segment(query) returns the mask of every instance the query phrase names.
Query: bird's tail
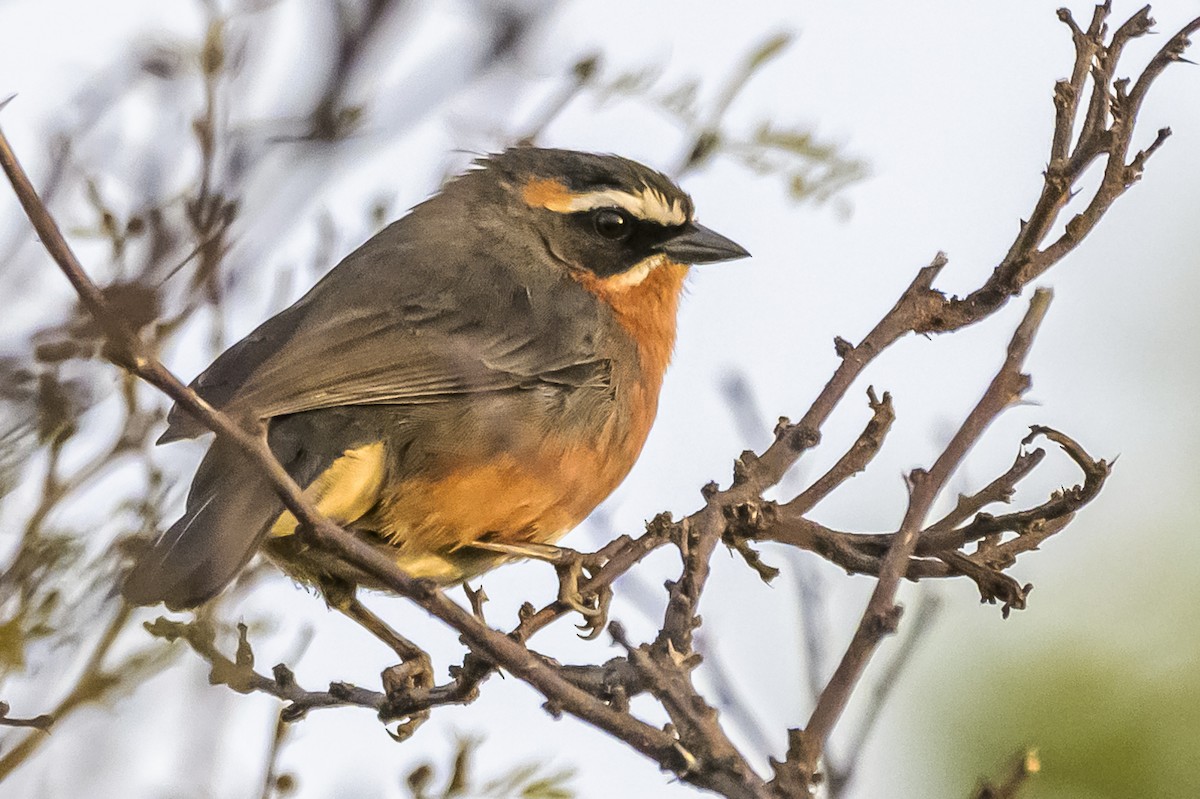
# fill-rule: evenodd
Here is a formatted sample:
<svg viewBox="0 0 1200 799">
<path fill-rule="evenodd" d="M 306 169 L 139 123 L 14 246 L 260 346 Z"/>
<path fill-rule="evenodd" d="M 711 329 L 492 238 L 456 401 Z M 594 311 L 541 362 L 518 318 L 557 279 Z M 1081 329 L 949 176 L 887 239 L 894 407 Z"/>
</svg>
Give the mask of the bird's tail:
<svg viewBox="0 0 1200 799">
<path fill-rule="evenodd" d="M 130 603 L 148 606 L 162 601 L 173 610 L 195 607 L 216 595 L 232 580 L 251 558 L 274 521 L 283 510 L 283 505 L 260 468 L 255 468 L 244 455 L 231 445 L 218 439 L 213 444 L 200 466 L 188 497 L 185 514 L 140 555 L 121 586 L 121 592 Z"/>
</svg>

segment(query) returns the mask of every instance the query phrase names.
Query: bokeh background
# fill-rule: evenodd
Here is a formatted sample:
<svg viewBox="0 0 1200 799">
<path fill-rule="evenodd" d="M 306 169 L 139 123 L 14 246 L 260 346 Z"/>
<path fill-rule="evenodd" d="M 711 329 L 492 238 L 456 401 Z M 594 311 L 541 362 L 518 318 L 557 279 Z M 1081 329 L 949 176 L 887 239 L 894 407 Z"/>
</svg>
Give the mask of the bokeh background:
<svg viewBox="0 0 1200 799">
<path fill-rule="evenodd" d="M 540 144 L 619 153 L 681 175 L 705 222 L 749 247 L 754 260 L 695 271 L 681 317 L 679 346 L 647 450 L 621 489 L 566 544 L 589 550 L 664 510 L 691 512 L 708 480 L 727 481 L 734 454 L 769 441 L 771 421 L 803 412 L 836 365 L 831 337 L 860 338 L 939 249 L 952 259 L 938 286 L 962 294 L 982 282 L 1035 202 L 1048 149 L 1053 85 L 1072 65 L 1071 39 L 1049 4 L 705 2 L 343 2 L 308 0 L 242 2 L 7 0 L 0 2 L 0 98 L 15 93 L 0 121 L 94 276 L 128 280 L 151 246 L 152 206 L 178 231 L 206 173 L 210 195 L 237 201 L 212 274 L 198 274 L 197 238 L 165 241 L 153 297 L 130 301 L 177 323 L 163 357 L 184 378 L 310 284 L 379 225 L 423 198 L 473 157 L 534 133 Z M 1031 358 L 1032 394 L 993 426 L 954 481 L 955 490 L 975 489 L 1008 467 L 1029 424 L 1050 424 L 1077 438 L 1095 457 L 1120 457 L 1106 490 L 1066 531 L 1020 561 L 1013 574 L 1036 585 L 1028 608 L 1005 621 L 964 581 L 904 587 L 904 602 L 932 616 L 855 765 L 845 796 L 963 797 L 1025 747 L 1037 747 L 1043 767 L 1028 797 L 1200 796 L 1200 589 L 1198 376 L 1200 372 L 1200 72 L 1185 65 L 1167 71 L 1141 112 L 1144 144 L 1165 124 L 1176 133 L 1084 245 L 1042 280 L 1056 296 Z M 67 285 L 40 250 L 9 191 L 0 189 L 0 334 L 5 492 L 0 520 L 0 696 L 18 717 L 47 712 L 71 695 L 114 616 L 115 541 L 178 511 L 200 446 L 134 447 L 38 520 L 48 543 L 40 572 L 12 568 L 43 495 L 51 441 L 71 430 L 57 457 L 67 473 L 112 442 L 126 390 L 112 369 L 92 359 L 61 360 L 73 303 Z M 4 797 L 251 797 L 263 794 L 279 703 L 207 685 L 204 663 L 139 628 L 157 612 L 139 609 L 104 650 L 119 679 L 73 710 L 0 787 Z M 321 710 L 287 731 L 274 762 L 286 790 L 300 797 L 410 797 L 409 775 L 427 763 L 439 787 L 464 739 L 475 741 L 471 795 L 510 795 L 532 785 L 544 795 L 682 797 L 693 793 L 602 734 L 570 720 L 552 721 L 517 680 L 491 679 L 473 706 L 440 709 L 412 740 L 397 746 L 366 710 Z M 703 606 L 706 685 L 757 764 L 785 749 L 784 729 L 802 724 L 812 704 L 802 619 L 821 646 L 816 678 L 839 656 L 873 583 L 769 546 L 763 557 L 784 571 L 772 587 L 722 552 Z M 1024 304 L 1019 299 L 991 320 L 948 337 L 904 339 L 868 370 L 794 480 L 827 468 L 866 421 L 866 384 L 893 392 L 898 419 L 885 449 L 867 472 L 820 506 L 816 517 L 839 529 L 894 531 L 904 507 L 904 472 L 932 461 L 996 369 Z M 222 624 L 247 621 L 260 667 L 285 660 L 311 688 L 337 679 L 374 686 L 390 654 L 309 594 L 267 572 L 216 610 Z M 638 637 L 651 634 L 674 563 L 665 555 L 619 585 L 613 613 Z M 522 563 L 485 577 L 489 619 L 507 627 L 521 601 L 553 598 L 552 570 Z M 400 601 L 376 596 L 370 604 L 431 651 L 440 670 L 462 657 L 454 636 Z M 565 626 L 537 638 L 536 648 L 575 662 L 611 657 L 606 640 L 583 644 Z M 900 643 L 888 642 L 831 747 L 844 762 L 884 664 Z M 1054 454 L 1016 498 L 1027 503 L 1078 477 Z M 367 20 L 379 8 L 372 35 L 339 81 L 339 32 Z M 1168 34 L 1197 13 L 1196 3 L 1172 0 L 1154 5 L 1159 30 Z M 211 99 L 216 153 L 206 160 L 195 125 Z M 1136 41 L 1122 72 L 1133 73 L 1165 39 Z M 695 164 L 687 156 L 702 132 L 720 131 L 720 146 Z M 31 732 L 0 729 L 0 758 L 11 757 Z M 1114 20 L 1137 10 L 1118 2 Z"/>
</svg>

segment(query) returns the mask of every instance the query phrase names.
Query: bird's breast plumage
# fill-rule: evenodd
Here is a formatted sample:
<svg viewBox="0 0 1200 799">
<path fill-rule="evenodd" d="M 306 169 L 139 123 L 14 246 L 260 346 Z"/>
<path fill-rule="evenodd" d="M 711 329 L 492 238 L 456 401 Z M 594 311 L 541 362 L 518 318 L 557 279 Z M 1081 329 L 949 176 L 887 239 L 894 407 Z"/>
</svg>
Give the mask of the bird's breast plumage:
<svg viewBox="0 0 1200 799">
<path fill-rule="evenodd" d="M 579 284 L 601 304 L 612 323 L 610 334 L 596 339 L 596 357 L 614 364 L 609 387 L 585 386 L 563 389 L 566 395 L 550 405 L 537 395 L 484 399 L 457 421 L 458 429 L 421 437 L 430 441 L 455 442 L 448 450 L 424 459 L 408 450 L 409 467 L 401 463 L 382 490 L 378 506 L 359 523 L 395 545 L 398 564 L 418 575 L 449 583 L 503 561 L 503 555 L 482 556 L 472 544 L 493 542 L 546 544 L 555 542 L 585 519 L 623 480 L 637 460 L 655 418 L 662 380 L 674 343 L 676 306 L 687 268 L 663 263 L 646 280 L 613 296 L 603 296 L 604 287 L 583 281 Z M 487 428 L 503 427 L 504 436 L 491 435 Z"/>
</svg>

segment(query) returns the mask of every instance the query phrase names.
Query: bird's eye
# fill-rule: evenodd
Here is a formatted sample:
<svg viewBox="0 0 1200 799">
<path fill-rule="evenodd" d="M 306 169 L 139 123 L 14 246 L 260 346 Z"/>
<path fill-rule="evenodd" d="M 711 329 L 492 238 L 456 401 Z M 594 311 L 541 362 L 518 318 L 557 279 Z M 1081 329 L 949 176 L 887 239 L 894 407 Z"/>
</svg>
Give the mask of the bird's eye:
<svg viewBox="0 0 1200 799">
<path fill-rule="evenodd" d="M 593 224 L 597 233 L 604 238 L 612 240 L 620 240 L 626 238 L 633 230 L 632 222 L 626 213 L 611 209 L 600 209 L 593 214 Z"/>
</svg>

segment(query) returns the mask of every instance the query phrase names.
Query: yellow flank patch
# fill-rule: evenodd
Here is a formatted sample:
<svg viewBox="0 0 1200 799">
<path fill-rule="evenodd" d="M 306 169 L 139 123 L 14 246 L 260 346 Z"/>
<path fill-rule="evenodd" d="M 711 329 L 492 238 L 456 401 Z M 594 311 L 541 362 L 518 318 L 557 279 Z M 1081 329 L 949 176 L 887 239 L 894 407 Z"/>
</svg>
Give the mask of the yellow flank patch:
<svg viewBox="0 0 1200 799">
<path fill-rule="evenodd" d="M 561 182 L 550 179 L 532 179 L 525 185 L 522 197 L 530 207 L 542 207 L 558 213 L 572 213 L 602 208 L 619 208 L 625 210 L 638 219 L 657 223 L 666 226 L 682 225 L 689 220 L 680 199 L 669 199 L 658 190 L 645 186 L 633 192 L 616 189 L 606 189 L 582 193 L 572 193 Z"/>
<path fill-rule="evenodd" d="M 384 456 L 385 449 L 382 441 L 345 452 L 305 490 L 305 496 L 315 502 L 318 511 L 336 523 L 349 524 L 359 519 L 377 503 L 385 472 Z M 283 512 L 270 529 L 270 536 L 279 537 L 294 534 L 298 523 L 291 512 Z"/>
</svg>

